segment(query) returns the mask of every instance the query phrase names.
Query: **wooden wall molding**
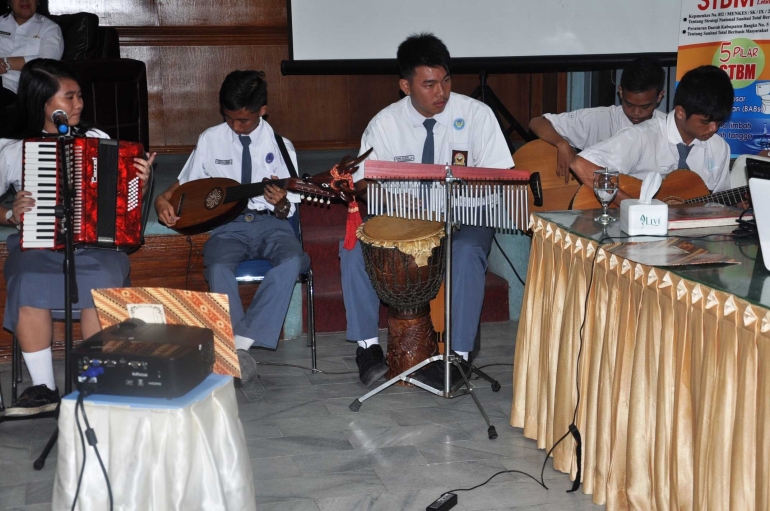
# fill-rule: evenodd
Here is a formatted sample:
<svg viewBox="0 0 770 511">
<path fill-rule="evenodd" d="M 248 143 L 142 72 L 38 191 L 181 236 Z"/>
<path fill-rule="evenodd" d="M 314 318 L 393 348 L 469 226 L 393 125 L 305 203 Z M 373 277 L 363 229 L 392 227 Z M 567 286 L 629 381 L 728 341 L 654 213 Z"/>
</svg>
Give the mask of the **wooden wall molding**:
<svg viewBox="0 0 770 511">
<path fill-rule="evenodd" d="M 297 150 L 339 150 L 346 149 L 357 150 L 360 146 L 360 140 L 344 140 L 342 141 L 302 141 L 292 142 Z M 192 152 L 195 147 L 194 145 L 166 145 L 162 146 L 155 146 L 151 147 L 151 151 L 157 152 L 159 154 L 188 154 Z"/>
<path fill-rule="evenodd" d="M 288 29 L 286 25 L 274 26 L 116 26 L 119 36 L 120 46 L 273 46 L 288 45 Z"/>
</svg>

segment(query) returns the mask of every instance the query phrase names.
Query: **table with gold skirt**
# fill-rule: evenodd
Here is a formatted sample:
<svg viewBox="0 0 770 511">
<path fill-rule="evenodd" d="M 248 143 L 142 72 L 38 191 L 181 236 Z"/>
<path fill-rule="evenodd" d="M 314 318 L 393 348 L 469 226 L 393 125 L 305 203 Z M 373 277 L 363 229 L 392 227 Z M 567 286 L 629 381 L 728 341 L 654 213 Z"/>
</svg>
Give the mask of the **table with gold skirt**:
<svg viewBox="0 0 770 511">
<path fill-rule="evenodd" d="M 596 242 L 603 238 L 600 226 L 592 221 L 597 212 L 550 212 L 531 216 L 533 234 L 527 281 L 515 348 L 511 426 L 519 427 L 543 449 L 550 449 L 574 420 L 583 438 L 583 490 L 609 509 L 710 509 L 770 510 L 770 273 L 765 269 L 756 242 L 737 242 L 728 236 L 709 237 L 692 243 L 741 261 L 742 265 L 671 268 L 665 269 L 635 263 L 602 250 Z M 554 467 L 575 477 L 577 466 L 574 442 L 570 436 L 553 453 Z M 672 235 L 687 236 L 703 234 L 703 229 L 668 232 Z M 607 231 L 609 235 L 622 236 L 616 221 Z"/>
</svg>

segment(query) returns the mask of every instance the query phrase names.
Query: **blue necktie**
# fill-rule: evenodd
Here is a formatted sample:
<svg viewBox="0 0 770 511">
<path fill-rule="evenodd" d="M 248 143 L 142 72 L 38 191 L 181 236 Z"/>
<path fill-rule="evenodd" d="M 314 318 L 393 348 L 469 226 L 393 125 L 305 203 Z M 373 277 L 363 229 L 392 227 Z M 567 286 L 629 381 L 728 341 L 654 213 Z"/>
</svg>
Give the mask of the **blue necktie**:
<svg viewBox="0 0 770 511">
<path fill-rule="evenodd" d="M 686 161 L 689 154 L 693 146 L 689 146 L 683 143 L 678 143 L 677 148 L 679 155 L 679 160 L 677 168 L 678 169 L 691 170 Z"/>
<path fill-rule="evenodd" d="M 251 140 L 249 136 L 239 136 L 239 139 L 243 146 L 242 157 L 242 169 L 241 184 L 250 184 L 252 177 L 252 164 L 250 152 L 249 147 Z"/>
<path fill-rule="evenodd" d="M 426 129 L 427 133 L 426 139 L 424 144 L 421 162 L 422 163 L 432 164 L 435 163 L 434 158 L 434 139 L 433 128 L 436 123 L 436 120 L 431 118 L 432 119 L 426 119 L 423 124 Z"/>
</svg>

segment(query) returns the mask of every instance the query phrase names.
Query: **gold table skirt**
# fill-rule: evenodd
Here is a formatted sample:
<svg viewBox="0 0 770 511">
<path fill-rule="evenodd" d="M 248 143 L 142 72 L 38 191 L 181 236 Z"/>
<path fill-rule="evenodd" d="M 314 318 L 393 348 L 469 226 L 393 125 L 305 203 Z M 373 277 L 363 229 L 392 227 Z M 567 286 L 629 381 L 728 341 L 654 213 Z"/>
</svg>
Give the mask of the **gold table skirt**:
<svg viewBox="0 0 770 511">
<path fill-rule="evenodd" d="M 583 491 L 610 510 L 623 509 L 658 510 L 681 509 L 724 510 L 770 510 L 770 310 L 662 270 L 629 261 L 598 249 L 596 242 L 570 233 L 557 225 L 534 215 L 529 219 L 533 234 L 528 276 L 515 348 L 511 426 L 523 428 L 525 436 L 536 439 L 540 449 L 549 449 L 569 428 L 580 392 L 576 422 L 583 439 Z M 553 453 L 554 468 L 575 477 L 577 466 L 573 440 L 569 436 Z M 584 342 L 580 351 L 580 331 L 585 309 Z M 593 282 L 586 302 L 586 294 L 594 263 Z"/>
</svg>

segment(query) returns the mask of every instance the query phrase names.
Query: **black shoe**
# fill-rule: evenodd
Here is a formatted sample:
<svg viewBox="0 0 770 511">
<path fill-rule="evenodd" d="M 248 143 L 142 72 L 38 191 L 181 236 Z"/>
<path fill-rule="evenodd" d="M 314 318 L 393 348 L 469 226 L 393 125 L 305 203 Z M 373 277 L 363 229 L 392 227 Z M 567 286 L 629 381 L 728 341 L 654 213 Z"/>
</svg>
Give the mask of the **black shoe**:
<svg viewBox="0 0 770 511">
<path fill-rule="evenodd" d="M 15 406 L 7 408 L 5 414 L 7 417 L 18 416 L 30 416 L 55 410 L 60 401 L 58 389 L 54 390 L 49 389 L 46 385 L 40 385 L 32 386 L 25 389 L 18 399 Z"/>
<path fill-rule="evenodd" d="M 358 347 L 356 351 L 356 360 L 359 370 L 360 381 L 367 387 L 370 387 L 383 376 L 388 371 L 388 367 L 384 359 L 384 355 L 381 347 L 378 343 L 366 348 Z"/>
<path fill-rule="evenodd" d="M 241 371 L 240 388 L 247 400 L 250 402 L 256 401 L 263 397 L 265 391 L 258 379 L 257 368 L 256 362 L 247 350 L 238 349 L 237 352 Z"/>
<path fill-rule="evenodd" d="M 439 360 L 429 364 L 412 374 L 412 378 L 433 388 L 439 390 L 444 390 L 444 385 L 445 365 L 443 360 Z M 450 364 L 450 390 L 454 391 L 464 384 L 464 381 L 457 366 Z M 464 371 L 468 378 L 469 369 L 465 368 Z"/>
</svg>

